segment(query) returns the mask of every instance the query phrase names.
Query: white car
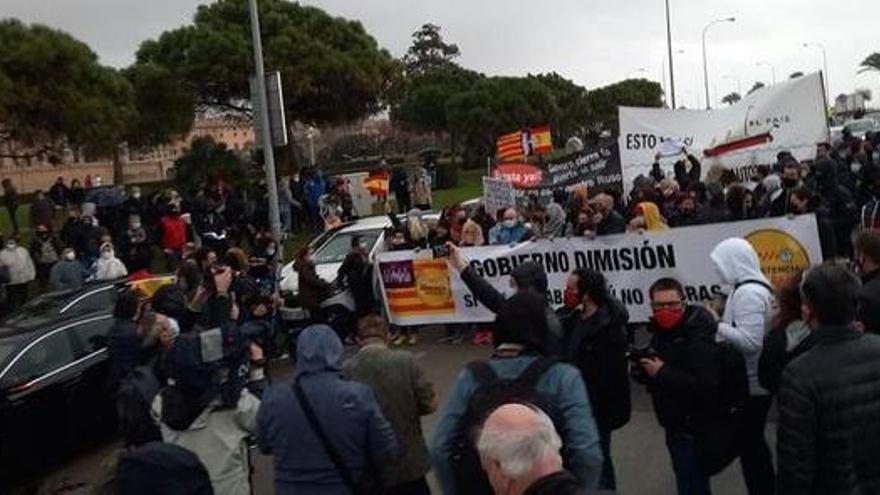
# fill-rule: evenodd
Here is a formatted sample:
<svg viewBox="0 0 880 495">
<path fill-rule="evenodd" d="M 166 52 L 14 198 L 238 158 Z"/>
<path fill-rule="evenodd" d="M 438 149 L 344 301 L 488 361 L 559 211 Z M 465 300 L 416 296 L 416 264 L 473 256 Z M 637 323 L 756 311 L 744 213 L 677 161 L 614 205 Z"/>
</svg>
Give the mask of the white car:
<svg viewBox="0 0 880 495">
<path fill-rule="evenodd" d="M 854 120 L 844 125 L 843 131 L 848 133 L 854 137 L 859 139 L 863 138 L 867 132 L 877 132 L 880 128 L 880 123 L 871 118 L 863 118 L 861 119 Z"/>
<path fill-rule="evenodd" d="M 327 231 L 319 235 L 309 243 L 309 248 L 314 251 L 317 276 L 329 282 L 335 281 L 343 261 L 351 249 L 351 242 L 354 236 L 360 235 L 368 250 L 372 259 L 384 244 L 384 230 L 392 226 L 391 220 L 386 216 L 373 216 L 357 220 Z M 296 293 L 298 289 L 298 277 L 292 261 L 282 267 L 281 274 L 280 291 L 285 292 Z"/>
</svg>

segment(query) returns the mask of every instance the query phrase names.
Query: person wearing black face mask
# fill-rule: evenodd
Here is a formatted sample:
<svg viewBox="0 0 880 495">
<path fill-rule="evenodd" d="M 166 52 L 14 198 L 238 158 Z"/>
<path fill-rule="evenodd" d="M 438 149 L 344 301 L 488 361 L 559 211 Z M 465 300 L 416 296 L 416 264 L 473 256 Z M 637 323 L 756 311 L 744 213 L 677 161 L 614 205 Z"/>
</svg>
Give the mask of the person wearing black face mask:
<svg viewBox="0 0 880 495">
<path fill-rule="evenodd" d="M 666 432 L 666 442 L 671 457 L 679 494 L 710 494 L 709 469 L 697 443 L 715 418 L 721 373 L 719 348 L 714 341 L 717 324 L 711 314 L 704 308 L 686 304 L 683 285 L 675 279 L 664 278 L 654 282 L 649 291 L 653 313 L 649 329 L 652 333 L 651 348 L 639 354 L 637 379 L 646 384 L 659 422 Z"/>
<path fill-rule="evenodd" d="M 616 490 L 616 483 L 610 448 L 611 433 L 629 422 L 631 410 L 629 378 L 626 351 L 627 344 L 626 325 L 629 320 L 629 315 L 624 305 L 610 294 L 604 277 L 600 272 L 582 267 L 568 275 L 564 292 L 564 306 L 556 311 L 564 332 L 565 352 L 564 359 L 580 370 L 585 383 L 597 423 L 604 460 L 598 489 Z"/>
<path fill-rule="evenodd" d="M 770 209 L 770 216 L 782 216 L 789 212 L 789 205 L 791 192 L 802 184 L 800 165 L 794 160 L 786 161 L 783 167 L 781 177 L 781 189 L 775 192 L 771 198 Z"/>
</svg>

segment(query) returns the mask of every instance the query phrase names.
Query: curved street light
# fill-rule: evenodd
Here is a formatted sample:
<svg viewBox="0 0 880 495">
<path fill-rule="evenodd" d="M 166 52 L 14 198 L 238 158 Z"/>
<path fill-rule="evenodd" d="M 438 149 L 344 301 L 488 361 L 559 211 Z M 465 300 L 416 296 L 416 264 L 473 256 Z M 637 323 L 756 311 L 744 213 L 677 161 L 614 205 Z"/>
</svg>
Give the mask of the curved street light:
<svg viewBox="0 0 880 495">
<path fill-rule="evenodd" d="M 812 47 L 816 47 L 820 49 L 822 54 L 823 62 L 823 74 L 824 80 L 823 82 L 825 91 L 826 105 L 828 104 L 830 92 L 830 88 L 828 68 L 827 61 L 827 53 L 825 48 L 823 44 L 816 42 L 806 42 L 801 45 L 805 48 Z"/>
<path fill-rule="evenodd" d="M 706 103 L 706 108 L 711 110 L 711 105 L 709 92 L 708 75 L 707 63 L 706 46 L 706 38 L 707 30 L 712 26 L 716 24 L 728 22 L 736 22 L 736 17 L 729 17 L 727 18 L 717 19 L 711 22 L 704 27 L 702 33 L 702 50 L 703 58 L 704 80 Z"/>
<path fill-rule="evenodd" d="M 776 70 L 775 66 L 771 63 L 766 61 L 760 61 L 756 63 L 756 66 L 760 66 L 764 65 L 769 66 L 772 72 L 772 83 L 775 85 L 777 81 L 776 76 Z"/>
</svg>

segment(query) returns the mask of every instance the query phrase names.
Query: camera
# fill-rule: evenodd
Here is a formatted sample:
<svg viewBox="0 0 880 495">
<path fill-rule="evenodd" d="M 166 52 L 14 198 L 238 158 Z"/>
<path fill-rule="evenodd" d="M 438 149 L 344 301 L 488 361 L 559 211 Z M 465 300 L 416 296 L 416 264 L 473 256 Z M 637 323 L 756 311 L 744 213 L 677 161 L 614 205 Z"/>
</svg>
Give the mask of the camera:
<svg viewBox="0 0 880 495">
<path fill-rule="evenodd" d="M 658 356 L 657 352 L 650 346 L 646 346 L 644 347 L 630 347 L 627 352 L 628 359 L 634 363 L 638 364 L 640 360 L 645 359 L 650 359 L 654 358 Z"/>
<path fill-rule="evenodd" d="M 448 246 L 443 244 L 441 245 L 434 246 L 430 249 L 432 249 L 432 254 L 434 258 L 441 258 L 448 257 L 450 253 Z"/>
</svg>

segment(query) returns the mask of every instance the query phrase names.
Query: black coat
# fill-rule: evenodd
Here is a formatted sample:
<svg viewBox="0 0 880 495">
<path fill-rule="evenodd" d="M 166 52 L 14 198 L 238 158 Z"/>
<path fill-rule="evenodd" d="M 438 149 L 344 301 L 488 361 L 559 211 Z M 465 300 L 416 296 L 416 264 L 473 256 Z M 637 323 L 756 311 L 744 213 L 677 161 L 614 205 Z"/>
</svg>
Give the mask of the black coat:
<svg viewBox="0 0 880 495">
<path fill-rule="evenodd" d="M 116 319 L 108 335 L 107 347 L 108 355 L 108 389 L 113 393 L 123 378 L 143 361 L 144 353 L 141 344 L 141 339 L 137 333 L 137 326 L 133 321 Z"/>
<path fill-rule="evenodd" d="M 787 327 L 772 328 L 765 336 L 759 360 L 758 371 L 759 383 L 770 392 L 775 394 L 778 390 L 784 368 L 792 361 L 812 348 L 815 344 L 816 334 L 811 332 L 791 350 L 787 350 L 788 344 Z"/>
<path fill-rule="evenodd" d="M 652 346 L 664 364 L 655 377 L 647 383 L 658 420 L 665 429 L 680 432 L 692 432 L 694 427 L 715 416 L 719 391 L 721 369 L 719 348 L 714 341 L 718 323 L 705 308 L 689 305 L 682 322 L 670 330 L 658 329 L 652 322 L 651 329 L 653 333 Z"/>
<path fill-rule="evenodd" d="M 581 487 L 577 479 L 571 474 L 566 471 L 561 471 L 539 479 L 529 486 L 523 495 L 587 495 L 588 493 L 585 489 Z"/>
<path fill-rule="evenodd" d="M 862 276 L 862 286 L 860 290 L 858 298 L 859 304 L 858 315 L 858 319 L 864 326 L 866 332 L 880 334 L 880 269 Z"/>
<path fill-rule="evenodd" d="M 462 280 L 478 302 L 497 315 L 502 311 L 507 302 L 506 296 L 497 290 L 477 273 L 472 266 L 467 266 L 460 274 Z M 557 357 L 562 354 L 562 345 L 563 341 L 562 326 L 557 316 L 551 307 L 545 304 L 545 314 L 547 321 L 548 335 L 543 336 L 545 341 L 544 346 L 547 355 Z M 514 276 L 518 273 L 516 267 L 513 272 Z"/>
<path fill-rule="evenodd" d="M 629 317 L 627 310 L 619 301 L 612 299 L 609 305 L 600 307 L 598 311 L 588 319 L 582 319 L 578 311 L 560 315 L 565 337 L 565 360 L 580 369 L 590 398 L 597 424 L 600 430 L 610 431 L 621 427 L 629 421 L 631 412 L 630 389 L 630 381 L 628 372 L 626 327 Z"/>
<path fill-rule="evenodd" d="M 612 209 L 608 213 L 596 226 L 596 235 L 607 235 L 624 233 L 626 228 L 626 221 L 620 213 Z"/>
<path fill-rule="evenodd" d="M 880 336 L 861 333 L 850 326 L 828 326 L 817 329 L 818 341 L 814 348 L 789 364 L 784 371 L 779 393 L 779 422 L 777 439 L 778 467 L 778 491 L 780 495 L 795 494 L 802 495 L 859 494 L 880 493 L 880 440 L 880 367 Z"/>
</svg>

